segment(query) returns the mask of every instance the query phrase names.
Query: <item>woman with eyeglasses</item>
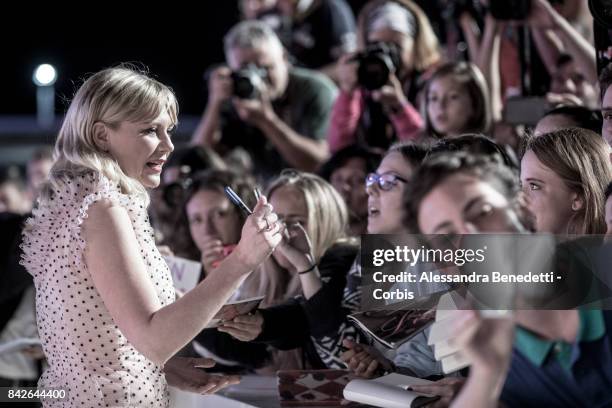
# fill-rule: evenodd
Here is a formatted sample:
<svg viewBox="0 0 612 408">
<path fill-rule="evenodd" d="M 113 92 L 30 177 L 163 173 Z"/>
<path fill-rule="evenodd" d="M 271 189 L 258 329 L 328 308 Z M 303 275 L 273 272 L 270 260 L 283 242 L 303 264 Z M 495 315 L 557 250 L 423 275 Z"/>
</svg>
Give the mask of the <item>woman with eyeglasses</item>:
<svg viewBox="0 0 612 408">
<path fill-rule="evenodd" d="M 340 358 L 341 345 L 345 339 L 353 341 L 359 340 L 357 329 L 347 322 L 346 316 L 359 308 L 360 301 L 361 272 L 358 255 L 347 273 L 339 269 L 334 272 L 335 279 L 321 283 L 320 289 L 308 298 L 301 308 L 297 304 L 291 305 L 284 304 L 260 312 L 262 316 L 244 317 L 235 319 L 241 323 L 242 333 L 236 332 L 244 340 L 268 341 L 274 344 L 299 344 L 308 338 L 312 339 L 317 354 L 325 367 L 332 368 L 346 368 L 345 364 Z M 401 203 L 405 188 L 414 171 L 426 155 L 427 149 L 419 145 L 411 144 L 396 144 L 387 152 L 375 173 L 371 173 L 367 176 L 365 185 L 368 195 L 368 234 L 385 234 L 406 233 L 401 221 L 404 216 L 404 210 Z M 302 322 L 301 329 L 295 331 L 286 329 L 287 322 Z M 283 215 L 283 211 L 274 201 L 274 195 L 270 192 L 271 202 L 278 213 Z M 326 307 L 313 307 L 312 304 L 320 304 L 324 299 Z M 271 324 L 274 319 L 277 323 Z"/>
</svg>

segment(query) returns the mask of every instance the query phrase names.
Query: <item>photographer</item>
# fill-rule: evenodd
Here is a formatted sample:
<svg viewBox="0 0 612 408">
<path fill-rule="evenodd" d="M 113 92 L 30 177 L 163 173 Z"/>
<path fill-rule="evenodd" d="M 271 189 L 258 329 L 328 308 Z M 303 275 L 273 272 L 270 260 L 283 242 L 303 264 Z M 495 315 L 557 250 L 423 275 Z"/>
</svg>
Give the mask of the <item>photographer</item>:
<svg viewBox="0 0 612 408">
<path fill-rule="evenodd" d="M 223 154 L 235 147 L 241 146 L 251 154 L 254 161 L 254 167 L 263 178 L 269 178 L 286 167 L 293 167 L 310 172 L 327 159 L 328 149 L 325 139 L 329 115 L 337 91 L 332 82 L 321 74 L 309 70 L 291 67 L 286 58 L 285 52 L 277 36 L 264 22 L 246 21 L 235 26 L 225 37 L 225 55 L 229 67 L 221 67 L 212 72 L 209 83 L 209 100 L 201 121 L 192 138 L 192 143 L 213 147 Z"/>
<path fill-rule="evenodd" d="M 395 140 L 407 140 L 416 138 L 424 124 L 421 117 L 413 105 L 416 101 L 419 81 L 423 75 L 440 61 L 439 45 L 428 19 L 420 8 L 410 0 L 395 1 L 375 0 L 365 5 L 358 18 L 358 45 L 362 52 L 355 56 L 342 58 L 339 64 L 340 94 L 334 105 L 328 138 L 332 153 L 352 144 L 358 144 L 386 149 Z"/>
</svg>

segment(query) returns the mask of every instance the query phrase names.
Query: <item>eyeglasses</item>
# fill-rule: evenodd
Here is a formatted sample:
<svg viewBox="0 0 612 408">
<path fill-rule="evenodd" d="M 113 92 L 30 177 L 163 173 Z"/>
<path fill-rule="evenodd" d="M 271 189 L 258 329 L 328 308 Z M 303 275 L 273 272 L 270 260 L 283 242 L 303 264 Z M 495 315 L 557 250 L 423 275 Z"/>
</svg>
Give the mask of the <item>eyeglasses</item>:
<svg viewBox="0 0 612 408">
<path fill-rule="evenodd" d="M 407 183 L 409 181 L 406 179 L 391 173 L 378 174 L 376 173 L 369 173 L 366 178 L 366 188 L 371 187 L 376 183 L 380 189 L 384 191 L 388 191 L 392 189 L 399 182 Z"/>
</svg>

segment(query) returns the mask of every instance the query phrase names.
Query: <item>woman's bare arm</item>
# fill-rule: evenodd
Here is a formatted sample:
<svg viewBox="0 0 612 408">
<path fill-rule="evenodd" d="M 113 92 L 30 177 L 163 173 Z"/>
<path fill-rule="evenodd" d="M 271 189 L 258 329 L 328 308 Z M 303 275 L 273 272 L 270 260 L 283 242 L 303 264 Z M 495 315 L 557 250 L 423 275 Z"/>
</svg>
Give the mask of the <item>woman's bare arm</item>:
<svg viewBox="0 0 612 408">
<path fill-rule="evenodd" d="M 173 303 L 162 307 L 156 295 L 155 288 L 148 275 L 127 210 L 108 201 L 100 201 L 89 207 L 89 215 L 83 223 L 83 233 L 87 244 L 85 260 L 95 286 L 118 327 L 134 347 L 156 364 L 162 365 L 202 330 L 255 266 L 269 255 L 280 240 L 277 223 L 271 231 L 262 231 L 258 224 L 263 222 L 264 215 L 270 220 L 277 218 L 262 198 L 253 216 L 249 217 L 243 231 L 243 243 L 219 265 L 217 272 Z M 244 242 L 248 242 L 250 247 L 246 248 Z"/>
</svg>

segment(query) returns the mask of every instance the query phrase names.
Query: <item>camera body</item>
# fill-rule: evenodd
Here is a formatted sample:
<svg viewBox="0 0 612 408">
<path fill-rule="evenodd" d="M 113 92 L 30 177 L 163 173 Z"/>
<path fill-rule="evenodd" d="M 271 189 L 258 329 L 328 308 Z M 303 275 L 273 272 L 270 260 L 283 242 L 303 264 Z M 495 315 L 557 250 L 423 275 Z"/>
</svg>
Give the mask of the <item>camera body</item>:
<svg viewBox="0 0 612 408">
<path fill-rule="evenodd" d="M 231 73 L 231 77 L 233 84 L 233 95 L 242 99 L 256 99 L 259 95 L 264 85 L 264 80 L 268 74 L 264 70 L 258 67 L 254 64 L 250 64 L 245 67 Z"/>
<path fill-rule="evenodd" d="M 366 49 L 355 56 L 353 59 L 359 62 L 358 73 L 358 84 L 368 90 L 376 90 L 388 83 L 390 75 L 398 71 L 401 66 L 401 59 L 399 49 L 395 44 L 383 42 L 379 42 L 368 45 Z"/>
</svg>

